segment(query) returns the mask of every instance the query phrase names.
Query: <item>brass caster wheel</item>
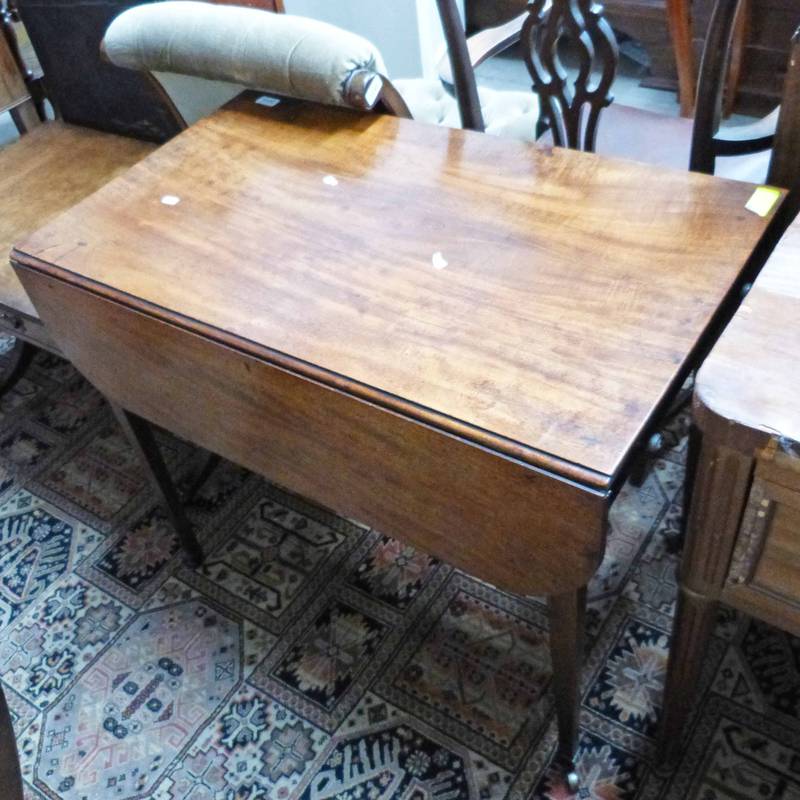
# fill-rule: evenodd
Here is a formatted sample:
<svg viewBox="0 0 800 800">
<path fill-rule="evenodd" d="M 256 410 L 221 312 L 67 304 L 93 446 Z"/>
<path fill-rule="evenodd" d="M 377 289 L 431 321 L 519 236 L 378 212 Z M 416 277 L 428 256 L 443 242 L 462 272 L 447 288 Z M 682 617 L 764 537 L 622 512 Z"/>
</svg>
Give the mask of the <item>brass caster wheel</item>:
<svg viewBox="0 0 800 800">
<path fill-rule="evenodd" d="M 578 775 L 574 770 L 571 769 L 565 773 L 565 779 L 569 790 L 571 794 L 576 794 L 580 787 L 580 783 Z"/>
</svg>

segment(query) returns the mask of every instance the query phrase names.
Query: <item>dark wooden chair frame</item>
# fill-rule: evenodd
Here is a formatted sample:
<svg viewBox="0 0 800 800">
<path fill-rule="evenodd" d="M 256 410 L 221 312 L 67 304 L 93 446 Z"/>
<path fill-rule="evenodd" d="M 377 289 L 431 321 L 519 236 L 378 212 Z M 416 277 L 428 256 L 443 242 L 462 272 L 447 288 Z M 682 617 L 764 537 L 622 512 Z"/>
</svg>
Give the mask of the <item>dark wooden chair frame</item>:
<svg viewBox="0 0 800 800">
<path fill-rule="evenodd" d="M 45 111 L 44 107 L 45 95 L 42 76 L 37 76 L 33 73 L 25 62 L 18 41 L 15 27 L 20 21 L 15 0 L 0 0 L 0 30 L 10 50 L 19 72 L 23 79 L 40 120 L 45 120 Z M 12 117 L 19 130 L 23 132 L 21 128 L 25 123 L 20 114 L 12 110 Z"/>
<path fill-rule="evenodd" d="M 4 800 L 23 800 L 23 788 L 21 772 L 12 720 L 3 690 L 0 685 L 0 787 Z"/>
<path fill-rule="evenodd" d="M 534 0 L 523 13 L 503 25 L 479 33 L 467 39 L 453 0 L 437 0 L 448 44 L 448 61 L 440 63 L 439 74 L 444 84 L 454 89 L 465 128 L 484 130 L 474 71 L 482 62 L 522 40 L 525 59 L 534 82 L 534 90 L 542 99 L 542 119 L 539 132 L 550 127 L 556 144 L 591 150 L 595 142 L 591 131 L 601 110 L 611 102 L 610 90 L 617 57 L 613 34 L 602 16 L 602 7 L 584 0 Z M 689 169 L 713 175 L 717 157 L 752 154 L 772 148 L 774 152 L 767 182 L 797 192 L 800 176 L 800 84 L 800 30 L 794 35 L 782 106 L 754 124 L 720 131 L 729 82 L 725 79 L 735 57 L 737 24 L 747 0 L 717 0 L 712 14 L 699 73 L 696 110 Z M 582 52 L 581 68 L 573 94 L 569 95 L 555 49 L 558 37 L 565 31 L 580 39 Z M 589 134 L 581 141 L 575 121 L 587 101 L 590 59 L 601 68 L 601 77 L 589 102 L 591 119 L 583 125 Z M 572 130 L 565 135 L 565 124 Z"/>
</svg>

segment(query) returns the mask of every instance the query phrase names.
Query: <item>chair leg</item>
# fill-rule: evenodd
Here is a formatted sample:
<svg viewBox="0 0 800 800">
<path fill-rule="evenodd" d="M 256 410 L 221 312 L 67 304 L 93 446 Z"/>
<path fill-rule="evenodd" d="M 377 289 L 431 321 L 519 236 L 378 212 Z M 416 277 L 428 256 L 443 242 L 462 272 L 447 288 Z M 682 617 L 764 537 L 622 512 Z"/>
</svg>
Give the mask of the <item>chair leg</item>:
<svg viewBox="0 0 800 800">
<path fill-rule="evenodd" d="M 0 688 L 0 786 L 3 790 L 2 796 L 8 800 L 23 800 L 23 785 L 11 716 L 1 686 Z"/>
<path fill-rule="evenodd" d="M 569 789 L 575 793 L 578 788 L 578 777 L 575 765 L 579 736 L 580 694 L 580 681 L 584 650 L 586 591 L 585 586 L 573 591 L 549 597 L 550 633 L 550 646 L 558 728 L 558 748 L 557 759 L 564 768 Z"/>
<path fill-rule="evenodd" d="M 17 338 L 13 348 L 8 357 L 8 363 L 5 372 L 0 378 L 0 394 L 6 393 L 12 389 L 25 373 L 30 365 L 38 349 L 29 343 Z"/>
<path fill-rule="evenodd" d="M 111 403 L 112 409 L 129 442 L 135 449 L 147 472 L 153 486 L 156 490 L 181 543 L 195 566 L 201 564 L 204 558 L 203 550 L 186 515 L 177 490 L 167 468 L 157 444 L 150 423 L 121 407 Z"/>
</svg>

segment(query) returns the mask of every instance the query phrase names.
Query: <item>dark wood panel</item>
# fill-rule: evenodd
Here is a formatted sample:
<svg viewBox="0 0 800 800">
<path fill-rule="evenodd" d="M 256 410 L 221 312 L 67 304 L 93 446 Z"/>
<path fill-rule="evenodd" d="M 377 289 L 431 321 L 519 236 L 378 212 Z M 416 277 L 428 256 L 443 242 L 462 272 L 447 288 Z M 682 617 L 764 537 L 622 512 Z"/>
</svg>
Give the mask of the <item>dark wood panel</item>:
<svg viewBox="0 0 800 800">
<path fill-rule="evenodd" d="M 4 31 L 0 28 L 0 113 L 15 107 L 29 98 L 29 93 L 24 80 L 19 71 L 17 63 L 12 52 L 11 48 L 4 35 Z"/>
<path fill-rule="evenodd" d="M 589 491 L 278 368 L 260 360 L 24 268 L 19 277 L 69 359 L 103 393 L 130 410 L 347 516 L 355 517 L 505 589 L 522 594 L 563 593 L 585 584 L 599 563 L 604 547 L 607 496 Z"/>
<path fill-rule="evenodd" d="M 19 12 L 43 69 L 47 95 L 66 122 L 162 143 L 182 130 L 182 124 L 171 103 L 150 76 L 115 67 L 101 58 L 100 43 L 108 24 L 122 11 L 137 4 L 131 0 L 16 0 Z"/>
</svg>

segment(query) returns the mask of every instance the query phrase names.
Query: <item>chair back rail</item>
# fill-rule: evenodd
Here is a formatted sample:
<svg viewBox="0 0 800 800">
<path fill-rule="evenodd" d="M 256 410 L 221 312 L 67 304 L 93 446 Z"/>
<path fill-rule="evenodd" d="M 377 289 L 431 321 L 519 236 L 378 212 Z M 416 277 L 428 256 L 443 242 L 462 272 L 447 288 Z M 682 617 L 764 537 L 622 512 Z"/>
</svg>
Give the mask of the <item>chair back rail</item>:
<svg viewBox="0 0 800 800">
<path fill-rule="evenodd" d="M 782 101 L 775 134 L 773 153 L 770 164 L 768 182 L 774 185 L 788 188 L 796 193 L 800 192 L 800 27 L 792 38 L 790 57 L 783 90 Z"/>
<path fill-rule="evenodd" d="M 699 72 L 689 170 L 713 174 L 716 158 L 720 153 L 715 141 L 722 117 L 726 77 L 735 23 L 741 0 L 717 0 L 712 12 Z"/>
<path fill-rule="evenodd" d="M 463 128 L 483 132 L 485 125 L 479 99 L 475 74 L 462 21 L 454 0 L 437 0 L 437 6 L 445 38 L 455 93 L 459 108 Z"/>
</svg>

